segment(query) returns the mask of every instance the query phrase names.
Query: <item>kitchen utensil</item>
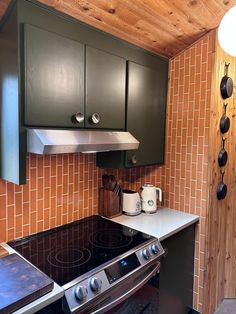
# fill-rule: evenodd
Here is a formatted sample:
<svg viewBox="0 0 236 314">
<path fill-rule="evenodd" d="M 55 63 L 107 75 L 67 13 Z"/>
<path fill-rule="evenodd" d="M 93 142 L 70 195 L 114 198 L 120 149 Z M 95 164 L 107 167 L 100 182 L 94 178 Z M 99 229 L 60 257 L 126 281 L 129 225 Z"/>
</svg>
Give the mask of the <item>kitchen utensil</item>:
<svg viewBox="0 0 236 314">
<path fill-rule="evenodd" d="M 53 289 L 54 282 L 47 276 L 39 270 L 26 261 L 17 254 L 16 253 L 0 258 L 0 283 L 1 281 L 0 290 L 0 313 L 11 313 L 49 292 Z"/>
<path fill-rule="evenodd" d="M 121 200 L 120 195 L 117 194 L 113 191 L 108 190 L 104 188 L 101 188 L 99 192 L 99 202 L 98 213 L 103 216 L 110 218 L 113 218 L 118 216 L 122 214 L 121 207 Z"/>
<path fill-rule="evenodd" d="M 103 174 L 102 177 L 102 184 L 105 190 L 106 188 L 108 191 L 109 187 L 109 175 L 105 174 Z"/>
<path fill-rule="evenodd" d="M 116 190 L 117 186 L 117 182 L 114 175 L 110 175 L 104 174 L 102 176 L 102 182 L 104 189 L 111 191 L 112 191 Z"/>
<path fill-rule="evenodd" d="M 220 120 L 220 130 L 222 134 L 223 132 L 223 134 L 227 132 L 228 132 L 228 131 L 230 127 L 230 121 L 229 116 L 228 118 L 226 114 L 227 106 L 229 104 L 225 103 L 224 104 L 224 113 Z"/>
<path fill-rule="evenodd" d="M 122 182 L 118 181 L 114 190 L 114 191 L 117 195 L 121 195 L 122 190 L 121 185 L 121 183 Z"/>
<path fill-rule="evenodd" d="M 233 90 L 233 80 L 229 77 L 228 76 L 228 70 L 230 63 L 225 63 L 225 74 L 221 81 L 220 87 L 221 95 L 223 99 L 226 99 L 232 96 Z"/>
<path fill-rule="evenodd" d="M 150 184 L 144 184 L 141 189 L 141 194 L 140 192 L 142 203 L 142 210 L 147 213 L 152 213 L 156 212 L 157 208 L 157 191 L 158 193 L 158 197 L 160 204 L 162 201 L 162 190 Z"/>
<path fill-rule="evenodd" d="M 224 147 L 225 145 L 225 143 L 226 139 L 222 138 L 222 147 L 218 155 L 218 161 L 219 167 L 224 167 L 226 165 L 228 158 L 228 154 Z"/>
<path fill-rule="evenodd" d="M 124 214 L 132 216 L 137 215 L 141 213 L 141 201 L 139 193 L 131 190 L 123 190 L 122 197 L 122 209 Z"/>
<path fill-rule="evenodd" d="M 117 183 L 114 175 L 109 175 L 109 180 L 110 190 L 113 191 L 114 191 L 117 185 Z"/>
<path fill-rule="evenodd" d="M 225 172 L 223 171 L 221 171 L 221 176 L 222 176 L 221 181 L 218 185 L 217 188 L 217 199 L 220 200 L 224 199 L 226 197 L 227 193 L 227 186 L 224 182 L 224 176 Z"/>
</svg>

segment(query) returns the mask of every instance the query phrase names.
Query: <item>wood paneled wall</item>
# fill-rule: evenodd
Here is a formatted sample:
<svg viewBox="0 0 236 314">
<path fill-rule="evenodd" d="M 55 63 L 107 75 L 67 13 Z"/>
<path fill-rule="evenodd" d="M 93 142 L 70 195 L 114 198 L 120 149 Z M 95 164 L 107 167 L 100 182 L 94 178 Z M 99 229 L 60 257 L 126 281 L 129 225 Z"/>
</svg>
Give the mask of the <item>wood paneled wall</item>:
<svg viewBox="0 0 236 314">
<path fill-rule="evenodd" d="M 210 132 L 209 155 L 209 207 L 207 219 L 207 229 L 206 233 L 207 247 L 207 270 L 206 274 L 205 307 L 204 314 L 212 314 L 223 298 L 236 297 L 236 284 L 235 280 L 236 270 L 236 167 L 236 105 L 236 91 L 234 86 L 234 95 L 224 101 L 221 96 L 220 89 L 220 83 L 224 73 L 225 62 L 230 63 L 229 74 L 236 83 L 236 59 L 224 53 L 220 47 L 216 37 L 212 77 L 212 86 Z M 218 201 L 216 197 L 216 191 L 218 183 L 221 179 L 220 169 L 217 160 L 221 145 L 222 134 L 220 133 L 219 126 L 220 118 L 224 112 L 223 103 L 228 103 L 227 114 L 230 118 L 231 124 L 229 132 L 223 136 L 227 138 L 225 147 L 228 153 L 228 161 L 226 165 L 223 169 L 225 172 L 225 182 L 228 187 L 228 193 L 225 199 Z"/>
<path fill-rule="evenodd" d="M 217 56 L 216 61 L 220 72 L 222 73 L 225 61 L 230 63 L 229 75 L 231 76 L 234 82 L 234 92 L 232 97 L 227 100 L 228 104 L 228 108 L 227 112 L 231 122 L 231 127 L 227 135 L 227 147 L 229 155 L 229 161 L 226 167 L 226 181 L 228 185 L 228 195 L 224 204 L 219 202 L 218 206 L 220 223 L 225 223 L 225 236 L 226 240 L 225 261 L 225 292 L 224 296 L 227 298 L 236 297 L 236 282 L 235 278 L 236 274 L 236 85 L 236 58 L 230 56 L 223 52 L 219 45 L 217 47 Z M 220 107 L 220 101 L 217 105 Z M 222 247 L 224 247 L 224 243 L 222 243 Z"/>
</svg>

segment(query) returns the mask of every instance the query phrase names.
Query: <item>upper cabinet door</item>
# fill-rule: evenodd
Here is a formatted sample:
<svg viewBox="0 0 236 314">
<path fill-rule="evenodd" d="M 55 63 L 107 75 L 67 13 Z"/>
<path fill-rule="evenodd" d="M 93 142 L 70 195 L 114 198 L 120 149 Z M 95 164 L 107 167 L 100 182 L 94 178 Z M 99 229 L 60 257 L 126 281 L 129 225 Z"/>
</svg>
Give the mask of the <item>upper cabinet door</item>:
<svg viewBox="0 0 236 314">
<path fill-rule="evenodd" d="M 132 62 L 128 62 L 128 88 L 127 111 L 127 130 L 132 134 L 140 141 L 140 145 L 138 151 L 128 151 L 126 155 L 126 167 L 156 164 L 164 164 L 165 136 L 166 106 L 167 82 L 167 76 L 165 77 L 157 71 L 142 65 L 137 64 Z"/>
<path fill-rule="evenodd" d="M 84 123 L 81 118 L 84 114 L 84 45 L 77 42 L 60 36 L 54 33 L 51 33 L 30 25 L 25 25 L 24 32 L 24 63 L 25 85 L 24 98 L 25 111 L 24 121 L 25 125 L 34 126 L 71 127 L 84 127 Z M 76 116 L 82 122 L 78 122 L 73 117 L 76 113 L 81 113 Z"/>
<path fill-rule="evenodd" d="M 85 127 L 90 128 L 117 129 L 125 129 L 125 91 L 126 69 L 126 60 L 94 48 L 86 46 L 86 118 Z"/>
</svg>

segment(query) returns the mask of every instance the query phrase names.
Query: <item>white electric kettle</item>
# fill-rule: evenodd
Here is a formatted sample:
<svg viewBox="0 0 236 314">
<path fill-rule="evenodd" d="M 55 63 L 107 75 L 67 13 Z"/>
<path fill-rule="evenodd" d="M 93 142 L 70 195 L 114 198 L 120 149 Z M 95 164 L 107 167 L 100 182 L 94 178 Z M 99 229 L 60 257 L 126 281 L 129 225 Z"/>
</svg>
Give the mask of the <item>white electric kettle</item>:
<svg viewBox="0 0 236 314">
<path fill-rule="evenodd" d="M 144 184 L 141 189 L 141 193 L 140 193 L 142 205 L 142 210 L 146 213 L 152 213 L 156 212 L 157 208 L 157 191 L 158 193 L 158 199 L 161 204 L 162 200 L 162 190 L 150 184 Z"/>
</svg>

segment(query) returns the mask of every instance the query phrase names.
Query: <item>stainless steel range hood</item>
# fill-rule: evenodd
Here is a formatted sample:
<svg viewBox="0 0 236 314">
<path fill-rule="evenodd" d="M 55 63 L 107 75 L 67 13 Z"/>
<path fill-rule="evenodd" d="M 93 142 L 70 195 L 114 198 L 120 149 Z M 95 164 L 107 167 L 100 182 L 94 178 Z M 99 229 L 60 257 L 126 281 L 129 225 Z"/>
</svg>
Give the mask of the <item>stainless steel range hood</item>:
<svg viewBox="0 0 236 314">
<path fill-rule="evenodd" d="M 130 150 L 137 149 L 140 143 L 128 132 L 105 131 L 87 130 L 72 130 L 38 129 L 27 129 L 28 142 L 27 149 L 29 153 L 42 154 L 74 153 L 77 152 L 99 152 L 121 150 Z"/>
</svg>

